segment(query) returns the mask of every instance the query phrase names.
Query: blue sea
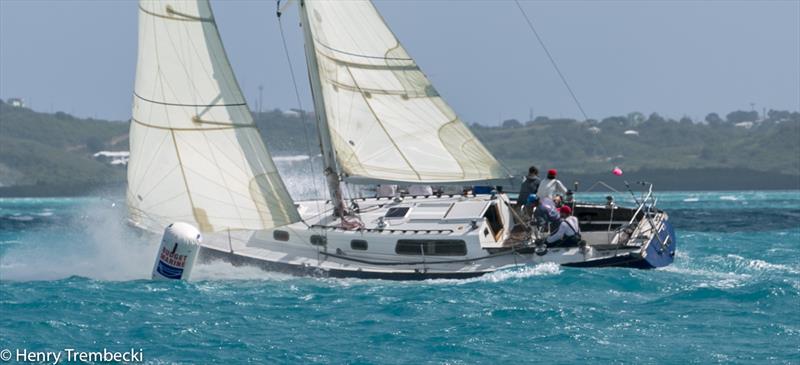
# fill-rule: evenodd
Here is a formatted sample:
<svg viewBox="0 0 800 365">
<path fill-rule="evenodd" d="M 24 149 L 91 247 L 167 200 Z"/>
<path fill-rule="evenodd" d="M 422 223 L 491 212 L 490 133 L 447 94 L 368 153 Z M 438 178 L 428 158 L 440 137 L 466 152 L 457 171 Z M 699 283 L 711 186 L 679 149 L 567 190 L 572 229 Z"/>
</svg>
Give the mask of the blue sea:
<svg viewBox="0 0 800 365">
<path fill-rule="evenodd" d="M 659 194 L 658 205 L 670 213 L 680 239 L 675 264 L 659 270 L 564 268 L 547 264 L 500 272 L 476 279 L 409 282 L 294 277 L 216 262 L 197 266 L 191 282 L 155 282 L 149 280 L 157 243 L 125 227 L 125 205 L 114 198 L 0 199 L 0 350 L 9 349 L 15 356 L 8 363 L 16 362 L 16 351 L 62 351 L 70 347 L 79 351 L 140 351 L 145 363 L 161 364 L 254 363 L 458 364 L 549 363 L 572 364 L 597 363 L 664 364 L 702 363 L 800 364 L 800 191 L 776 192 L 687 192 Z M 579 199 L 602 200 L 605 194 L 579 195 Z M 630 201 L 630 197 L 617 193 L 618 202 Z"/>
</svg>

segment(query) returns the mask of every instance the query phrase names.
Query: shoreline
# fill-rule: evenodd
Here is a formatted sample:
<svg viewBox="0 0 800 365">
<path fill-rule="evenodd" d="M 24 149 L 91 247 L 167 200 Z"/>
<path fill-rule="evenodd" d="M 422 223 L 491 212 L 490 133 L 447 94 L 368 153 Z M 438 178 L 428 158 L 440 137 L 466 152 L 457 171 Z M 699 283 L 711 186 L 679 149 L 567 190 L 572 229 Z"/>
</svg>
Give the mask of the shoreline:
<svg viewBox="0 0 800 365">
<path fill-rule="evenodd" d="M 579 182 L 578 192 L 584 192 L 596 182 L 601 181 L 619 191 L 626 191 L 624 181 L 628 181 L 632 188 L 639 181 L 653 182 L 655 191 L 749 191 L 800 190 L 800 175 L 794 175 L 729 168 L 714 168 L 710 169 L 690 169 L 676 170 L 656 169 L 627 172 L 622 176 L 618 177 L 608 173 L 584 174 L 565 172 L 559 174 L 559 179 L 571 190 L 575 181 Z M 94 184 L 81 184 L 59 185 L 44 184 L 20 186 L 0 187 L 0 198 L 29 197 L 33 198 L 52 197 L 113 196 L 125 196 L 126 183 Z M 606 191 L 605 186 L 592 191 Z M 517 187 L 512 187 L 511 191 L 515 191 Z"/>
</svg>

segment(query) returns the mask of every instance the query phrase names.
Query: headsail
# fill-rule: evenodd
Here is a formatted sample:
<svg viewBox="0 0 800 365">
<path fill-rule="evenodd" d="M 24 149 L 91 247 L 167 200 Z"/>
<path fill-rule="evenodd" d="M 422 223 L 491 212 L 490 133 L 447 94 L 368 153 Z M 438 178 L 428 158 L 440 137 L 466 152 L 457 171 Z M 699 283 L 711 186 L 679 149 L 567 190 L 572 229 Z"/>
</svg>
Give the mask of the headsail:
<svg viewBox="0 0 800 365">
<path fill-rule="evenodd" d="M 311 73 L 312 81 L 322 96 L 326 120 L 340 170 L 347 177 L 362 180 L 405 181 L 410 182 L 453 182 L 500 179 L 509 176 L 498 162 L 456 115 L 440 96 L 388 27 L 370 1 L 318 1 L 306 0 L 302 6 L 309 23 L 310 36 L 316 63 Z"/>
<path fill-rule="evenodd" d="M 265 229 L 299 221 L 299 215 L 258 132 L 225 53 L 208 0 L 163 0 L 159 1 L 141 0 L 139 4 L 139 51 L 130 136 L 131 155 L 129 164 L 127 201 L 132 221 L 150 228 L 162 229 L 164 225 L 176 221 L 193 223 L 204 232 L 243 229 Z"/>
</svg>

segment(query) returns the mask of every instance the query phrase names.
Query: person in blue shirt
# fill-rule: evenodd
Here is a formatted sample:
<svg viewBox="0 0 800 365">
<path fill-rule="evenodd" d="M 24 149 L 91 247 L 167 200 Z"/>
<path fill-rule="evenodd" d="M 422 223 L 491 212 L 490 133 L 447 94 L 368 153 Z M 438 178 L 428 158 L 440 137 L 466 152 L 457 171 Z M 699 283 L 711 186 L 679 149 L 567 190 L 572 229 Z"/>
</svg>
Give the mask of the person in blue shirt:
<svg viewBox="0 0 800 365">
<path fill-rule="evenodd" d="M 533 215 L 533 222 L 536 226 L 545 228 L 549 230 L 553 230 L 557 227 L 556 225 L 560 219 L 559 213 L 555 203 L 551 198 L 541 198 L 534 194 L 529 196 L 529 201 L 534 208 Z"/>
</svg>

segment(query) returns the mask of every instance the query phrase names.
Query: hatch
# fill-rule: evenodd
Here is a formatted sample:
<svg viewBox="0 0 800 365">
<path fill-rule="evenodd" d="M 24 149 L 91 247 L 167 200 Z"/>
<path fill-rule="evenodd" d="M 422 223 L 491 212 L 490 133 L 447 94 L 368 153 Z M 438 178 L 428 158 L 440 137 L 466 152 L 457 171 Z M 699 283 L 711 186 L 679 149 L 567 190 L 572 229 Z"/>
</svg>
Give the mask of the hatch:
<svg viewBox="0 0 800 365">
<path fill-rule="evenodd" d="M 408 216 L 410 221 L 439 221 L 443 219 L 453 205 L 450 201 L 443 203 L 422 203 L 416 204 L 414 208 Z"/>
<path fill-rule="evenodd" d="M 487 201 L 466 201 L 454 203 L 444 218 L 447 220 L 462 220 L 481 219 L 486 208 L 491 202 Z"/>
</svg>

